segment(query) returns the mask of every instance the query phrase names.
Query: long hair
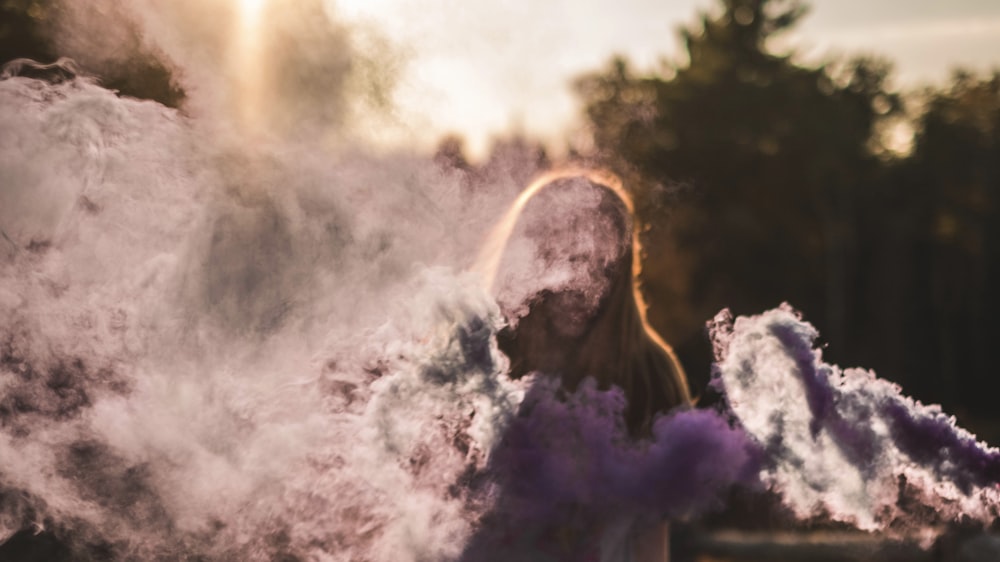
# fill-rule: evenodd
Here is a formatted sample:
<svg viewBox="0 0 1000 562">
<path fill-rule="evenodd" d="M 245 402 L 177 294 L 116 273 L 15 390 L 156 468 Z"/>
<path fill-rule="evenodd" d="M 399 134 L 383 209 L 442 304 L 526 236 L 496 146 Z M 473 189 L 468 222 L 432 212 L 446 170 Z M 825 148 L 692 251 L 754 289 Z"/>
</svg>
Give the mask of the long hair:
<svg viewBox="0 0 1000 562">
<path fill-rule="evenodd" d="M 511 327 L 502 331 L 498 338 L 499 347 L 511 360 L 511 376 L 518 377 L 535 371 L 560 377 L 565 388 L 572 391 L 587 377 L 595 378 L 599 388 L 621 387 L 627 399 L 626 424 L 633 436 L 648 433 L 655 415 L 691 401 L 685 373 L 673 350 L 647 322 L 645 301 L 639 287 L 641 249 L 632 201 L 616 177 L 608 173 L 585 170 L 567 170 L 543 175 L 534 181 L 517 200 L 490 240 L 477 264 L 477 269 L 494 285 L 501 258 L 517 223 L 521 220 L 527 205 L 543 190 L 559 189 L 571 181 L 579 188 L 581 181 L 587 190 L 596 190 L 600 203 L 593 210 L 613 222 L 621 251 L 598 269 L 601 275 L 600 290 L 592 306 L 583 306 L 587 314 L 574 316 L 566 309 L 579 310 L 580 288 L 569 285 L 554 289 L 544 288 L 529 299 L 526 315 L 512 319 Z M 553 328 L 568 321 L 574 324 L 570 331 Z"/>
</svg>

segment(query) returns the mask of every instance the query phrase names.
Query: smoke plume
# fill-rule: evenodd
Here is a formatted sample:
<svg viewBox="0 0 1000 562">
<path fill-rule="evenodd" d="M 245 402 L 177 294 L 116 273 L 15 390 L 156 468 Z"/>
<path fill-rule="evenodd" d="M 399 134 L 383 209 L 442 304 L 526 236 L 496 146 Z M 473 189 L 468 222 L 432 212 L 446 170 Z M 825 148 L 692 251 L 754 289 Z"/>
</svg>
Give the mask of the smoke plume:
<svg viewBox="0 0 1000 562">
<path fill-rule="evenodd" d="M 757 316 L 733 318 L 724 310 L 712 323 L 717 359 L 715 380 L 743 428 L 764 448 L 768 464 L 760 477 L 798 517 L 837 520 L 868 531 L 881 531 L 890 535 L 919 538 L 926 544 L 932 541 L 943 525 L 954 521 L 988 525 L 996 519 L 1000 505 L 1000 451 L 981 443 L 935 406 L 926 406 L 903 395 L 899 387 L 862 369 L 843 369 L 823 362 L 821 352 L 813 346 L 819 333 L 787 306 Z"/>
</svg>

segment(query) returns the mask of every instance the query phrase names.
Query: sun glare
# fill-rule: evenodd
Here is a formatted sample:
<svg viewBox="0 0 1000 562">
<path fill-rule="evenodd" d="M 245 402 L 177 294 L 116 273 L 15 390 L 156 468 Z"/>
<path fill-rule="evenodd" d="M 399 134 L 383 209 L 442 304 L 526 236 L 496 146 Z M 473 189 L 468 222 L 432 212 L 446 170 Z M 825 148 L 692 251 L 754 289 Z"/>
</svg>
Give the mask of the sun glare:
<svg viewBox="0 0 1000 562">
<path fill-rule="evenodd" d="M 262 59 L 262 41 L 261 18 L 267 0 L 239 0 L 239 26 L 234 37 L 233 62 L 237 90 L 236 97 L 239 122 L 248 132 L 252 132 L 259 123 L 259 114 L 262 101 L 263 77 L 261 73 Z"/>
<path fill-rule="evenodd" d="M 331 3 L 333 12 L 337 14 L 338 18 L 350 22 L 354 22 L 377 19 L 381 16 L 392 13 L 393 7 L 399 4 L 393 0 L 333 0 Z"/>
<path fill-rule="evenodd" d="M 240 0 L 241 17 L 244 27 L 253 27 L 258 24 L 262 10 L 266 0 Z"/>
</svg>

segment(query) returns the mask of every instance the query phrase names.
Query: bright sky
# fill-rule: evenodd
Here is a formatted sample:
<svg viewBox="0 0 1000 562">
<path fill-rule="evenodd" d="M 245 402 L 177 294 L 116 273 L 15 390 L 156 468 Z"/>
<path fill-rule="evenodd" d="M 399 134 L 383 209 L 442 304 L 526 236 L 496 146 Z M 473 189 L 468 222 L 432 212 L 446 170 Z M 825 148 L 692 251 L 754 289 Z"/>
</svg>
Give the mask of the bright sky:
<svg viewBox="0 0 1000 562">
<path fill-rule="evenodd" d="M 492 137 L 513 128 L 549 141 L 558 152 L 579 111 L 569 83 L 575 76 L 602 67 L 614 52 L 623 54 L 639 68 L 652 68 L 661 57 L 674 57 L 680 49 L 675 29 L 695 21 L 696 11 L 716 5 L 710 0 L 330 0 L 333 11 L 380 28 L 403 48 L 409 59 L 397 91 L 398 117 L 409 133 L 408 142 L 432 144 L 445 133 L 454 132 L 466 137 L 469 152 L 482 155 Z M 885 56 L 896 63 L 897 84 L 905 86 L 944 80 L 956 64 L 983 71 L 1000 65 L 1000 0 L 812 0 L 812 10 L 790 38 L 808 58 L 819 58 L 836 53 L 873 53 Z"/>
</svg>

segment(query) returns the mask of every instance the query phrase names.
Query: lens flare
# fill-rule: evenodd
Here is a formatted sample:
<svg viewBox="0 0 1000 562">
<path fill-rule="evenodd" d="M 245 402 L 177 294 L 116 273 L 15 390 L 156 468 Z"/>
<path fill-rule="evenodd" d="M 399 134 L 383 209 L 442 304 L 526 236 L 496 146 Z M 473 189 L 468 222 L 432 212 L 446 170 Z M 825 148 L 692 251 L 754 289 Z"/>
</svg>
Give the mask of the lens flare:
<svg viewBox="0 0 1000 562">
<path fill-rule="evenodd" d="M 239 0 L 239 26 L 235 33 L 232 65 L 235 76 L 237 117 L 240 125 L 249 132 L 253 132 L 260 124 L 259 116 L 262 104 L 264 81 L 262 56 L 263 52 L 263 37 L 261 21 L 268 0 Z"/>
<path fill-rule="evenodd" d="M 250 19 L 260 17 L 260 11 L 264 6 L 265 0 L 240 0 L 240 8 L 243 12 L 245 18 Z"/>
</svg>

